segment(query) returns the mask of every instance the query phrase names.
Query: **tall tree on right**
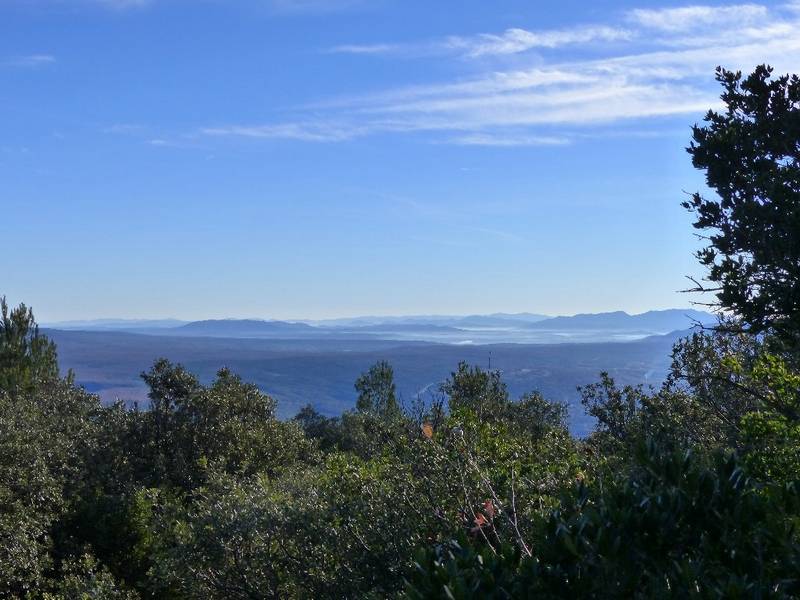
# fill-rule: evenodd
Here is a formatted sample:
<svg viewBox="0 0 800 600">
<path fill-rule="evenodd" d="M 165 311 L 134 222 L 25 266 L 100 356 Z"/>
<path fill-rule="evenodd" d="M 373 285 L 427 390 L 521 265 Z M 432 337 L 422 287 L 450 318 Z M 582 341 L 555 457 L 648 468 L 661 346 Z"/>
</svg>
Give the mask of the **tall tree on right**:
<svg viewBox="0 0 800 600">
<path fill-rule="evenodd" d="M 771 67 L 762 64 L 748 77 L 718 67 L 715 77 L 725 89 L 721 97 L 725 105 L 722 111 L 709 110 L 702 125 L 693 126 L 693 140 L 688 148 L 694 167 L 705 170 L 707 184 L 718 196 L 708 199 L 698 192 L 682 205 L 697 215 L 693 226 L 702 231 L 707 244 L 696 255 L 708 271 L 706 278 L 710 285 L 698 284 L 696 291 L 713 291 L 716 295 L 716 307 L 737 317 L 750 333 L 771 333 L 790 351 L 800 351 L 800 79 L 797 75 L 773 77 Z"/>
</svg>

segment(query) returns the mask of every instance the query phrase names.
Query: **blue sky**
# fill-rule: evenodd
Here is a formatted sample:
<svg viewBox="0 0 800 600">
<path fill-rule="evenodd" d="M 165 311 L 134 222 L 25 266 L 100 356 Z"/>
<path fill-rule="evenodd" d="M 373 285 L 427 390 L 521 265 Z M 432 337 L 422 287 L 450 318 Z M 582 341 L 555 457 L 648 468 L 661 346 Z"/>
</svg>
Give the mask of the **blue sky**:
<svg viewBox="0 0 800 600">
<path fill-rule="evenodd" d="M 4 258 L 0 293 L 35 306 L 40 321 L 100 317 L 223 317 L 318 318 L 364 314 L 459 313 L 527 311 L 555 314 L 622 309 L 632 312 L 687 305 L 684 275 L 700 274 L 690 253 L 697 244 L 680 200 L 703 184 L 685 152 L 690 126 L 719 101 L 713 70 L 717 64 L 745 70 L 768 61 L 780 71 L 800 72 L 800 5 L 586 1 L 229 0 L 0 0 L 0 252 Z"/>
</svg>

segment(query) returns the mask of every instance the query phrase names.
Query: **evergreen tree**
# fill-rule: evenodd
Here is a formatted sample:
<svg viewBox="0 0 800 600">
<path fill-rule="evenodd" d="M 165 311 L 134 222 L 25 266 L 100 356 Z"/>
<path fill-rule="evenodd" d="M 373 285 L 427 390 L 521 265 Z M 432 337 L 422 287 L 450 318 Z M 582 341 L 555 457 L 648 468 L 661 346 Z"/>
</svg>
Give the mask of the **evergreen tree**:
<svg viewBox="0 0 800 600">
<path fill-rule="evenodd" d="M 448 396 L 449 407 L 452 412 L 466 407 L 474 411 L 479 418 L 497 416 L 507 405 L 509 401 L 509 395 L 505 384 L 502 380 L 500 372 L 496 370 L 486 371 L 477 366 L 471 366 L 462 361 L 455 372 L 452 372 L 450 378 L 442 384 L 441 391 Z"/>
<path fill-rule="evenodd" d="M 393 369 L 387 361 L 382 360 L 375 363 L 367 372 L 362 374 L 355 382 L 355 388 L 358 393 L 356 407 L 359 412 L 374 414 L 383 417 L 388 418 L 399 415 L 399 406 L 396 396 L 396 387 L 394 381 Z"/>
<path fill-rule="evenodd" d="M 0 301 L 0 389 L 12 394 L 17 394 L 31 391 L 40 383 L 57 379 L 59 372 L 55 345 L 45 336 L 40 333 L 31 309 L 22 304 L 15 309 L 9 310 L 6 298 L 2 297 Z"/>
<path fill-rule="evenodd" d="M 708 111 L 704 125 L 693 127 L 693 140 L 688 148 L 694 167 L 705 170 L 707 185 L 716 192 L 717 198 L 705 198 L 698 192 L 682 205 L 696 215 L 694 227 L 704 232 L 707 245 L 696 254 L 701 264 L 708 268 L 707 280 L 713 285 L 708 288 L 698 284 L 697 290 L 715 291 L 719 308 L 740 318 L 752 333 L 773 332 L 790 348 L 800 349 L 800 79 L 797 75 L 772 77 L 772 68 L 762 64 L 748 77 L 718 67 L 716 77 L 723 87 L 724 112 Z"/>
</svg>

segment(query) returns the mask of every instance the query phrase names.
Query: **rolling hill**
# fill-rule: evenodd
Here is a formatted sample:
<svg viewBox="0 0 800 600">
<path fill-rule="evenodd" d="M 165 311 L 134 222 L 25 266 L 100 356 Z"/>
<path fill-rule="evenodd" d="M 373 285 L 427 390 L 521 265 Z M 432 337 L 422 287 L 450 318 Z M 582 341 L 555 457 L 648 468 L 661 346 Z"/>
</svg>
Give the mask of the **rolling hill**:
<svg viewBox="0 0 800 600">
<path fill-rule="evenodd" d="M 237 338 L 241 337 L 264 337 L 306 335 L 318 333 L 315 327 L 302 323 L 293 323 L 281 321 L 270 321 L 250 319 L 223 319 L 219 320 L 207 320 L 191 322 L 169 331 L 169 335 Z"/>
<path fill-rule="evenodd" d="M 663 333 L 690 328 L 694 323 L 710 324 L 716 321 L 715 316 L 706 312 L 689 309 L 667 309 L 669 310 L 651 311 L 632 315 L 622 311 L 588 314 L 579 314 L 572 316 L 561 316 L 547 319 L 526 325 L 530 329 L 563 331 L 582 330 L 610 330 L 645 331 Z"/>
</svg>

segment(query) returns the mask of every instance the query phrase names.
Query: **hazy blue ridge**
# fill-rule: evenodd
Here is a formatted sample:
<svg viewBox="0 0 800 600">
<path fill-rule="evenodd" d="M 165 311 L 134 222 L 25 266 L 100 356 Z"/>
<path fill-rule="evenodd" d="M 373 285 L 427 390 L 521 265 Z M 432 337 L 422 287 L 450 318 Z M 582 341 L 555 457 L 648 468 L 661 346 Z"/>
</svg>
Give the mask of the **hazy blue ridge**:
<svg viewBox="0 0 800 600">
<path fill-rule="evenodd" d="M 570 330 L 574 329 L 623 330 L 647 330 L 664 333 L 676 330 L 687 329 L 696 323 L 709 324 L 716 322 L 716 317 L 709 313 L 692 309 L 667 309 L 669 310 L 649 311 L 644 313 L 632 315 L 622 311 L 555 317 L 533 323 L 527 326 L 533 329 Z"/>
</svg>

